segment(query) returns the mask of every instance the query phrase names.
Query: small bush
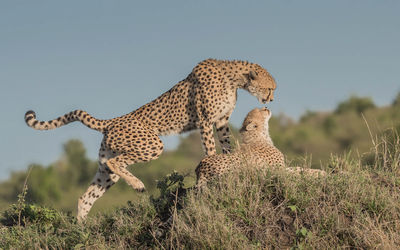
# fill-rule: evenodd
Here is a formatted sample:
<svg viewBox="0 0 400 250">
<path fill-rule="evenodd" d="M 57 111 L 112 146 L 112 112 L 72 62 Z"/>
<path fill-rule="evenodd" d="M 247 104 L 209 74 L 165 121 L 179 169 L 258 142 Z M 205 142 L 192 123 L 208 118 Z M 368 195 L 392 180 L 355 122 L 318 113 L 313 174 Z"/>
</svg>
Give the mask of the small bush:
<svg viewBox="0 0 400 250">
<path fill-rule="evenodd" d="M 160 192 L 159 198 L 154 198 L 154 196 L 150 196 L 150 200 L 154 207 L 159 217 L 164 221 L 168 219 L 171 215 L 171 208 L 178 206 L 179 210 L 181 207 L 181 198 L 186 194 L 186 190 L 187 189 L 183 188 L 184 184 L 184 176 L 175 171 L 168 175 L 162 180 L 157 182 L 157 187 Z"/>
<path fill-rule="evenodd" d="M 368 97 L 362 97 L 352 96 L 347 100 L 339 104 L 335 111 L 338 115 L 339 114 L 351 111 L 355 112 L 358 114 L 360 114 L 364 112 L 368 109 L 375 108 L 376 106 L 373 101 L 372 98 Z"/>
<path fill-rule="evenodd" d="M 1 221 L 2 224 L 7 226 L 24 225 L 31 223 L 35 224 L 46 225 L 55 225 L 60 223 L 61 217 L 59 212 L 53 209 L 31 204 L 24 204 L 22 208 L 20 208 L 16 205 L 12 205 L 9 209 L 4 212 L 3 217 Z"/>
</svg>

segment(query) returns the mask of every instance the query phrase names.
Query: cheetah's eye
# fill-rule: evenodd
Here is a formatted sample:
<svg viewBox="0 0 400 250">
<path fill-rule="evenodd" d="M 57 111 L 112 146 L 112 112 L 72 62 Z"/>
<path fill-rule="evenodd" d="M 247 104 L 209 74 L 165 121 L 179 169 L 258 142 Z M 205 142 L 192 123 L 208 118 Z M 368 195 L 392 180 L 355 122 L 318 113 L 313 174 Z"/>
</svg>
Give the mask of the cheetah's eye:
<svg viewBox="0 0 400 250">
<path fill-rule="evenodd" d="M 257 125 L 252 122 L 246 126 L 246 130 L 249 131 L 253 130 L 257 128 Z"/>
</svg>

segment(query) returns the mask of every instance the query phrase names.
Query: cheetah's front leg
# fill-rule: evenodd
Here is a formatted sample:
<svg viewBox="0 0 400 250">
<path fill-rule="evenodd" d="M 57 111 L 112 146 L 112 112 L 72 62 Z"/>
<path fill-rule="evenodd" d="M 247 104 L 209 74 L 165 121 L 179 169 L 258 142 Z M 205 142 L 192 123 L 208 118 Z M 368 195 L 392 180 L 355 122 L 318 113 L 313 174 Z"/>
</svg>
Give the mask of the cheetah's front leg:
<svg viewBox="0 0 400 250">
<path fill-rule="evenodd" d="M 205 124 L 200 127 L 200 134 L 202 142 L 206 156 L 208 156 L 216 154 L 215 143 L 215 141 L 213 135 L 213 125 L 211 124 Z"/>
<path fill-rule="evenodd" d="M 216 122 L 216 129 L 218 138 L 221 146 L 222 152 L 224 154 L 230 153 L 231 152 L 230 133 L 229 124 L 228 122 L 229 116 L 225 117 Z"/>
</svg>

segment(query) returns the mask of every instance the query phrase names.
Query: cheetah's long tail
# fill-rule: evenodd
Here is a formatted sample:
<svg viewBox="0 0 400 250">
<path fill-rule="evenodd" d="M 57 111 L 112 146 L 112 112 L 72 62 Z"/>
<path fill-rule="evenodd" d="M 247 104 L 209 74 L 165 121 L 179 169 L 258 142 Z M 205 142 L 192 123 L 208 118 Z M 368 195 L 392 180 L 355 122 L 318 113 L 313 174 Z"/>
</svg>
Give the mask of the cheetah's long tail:
<svg viewBox="0 0 400 250">
<path fill-rule="evenodd" d="M 55 119 L 47 121 L 40 121 L 36 119 L 36 115 L 34 111 L 31 110 L 25 113 L 25 121 L 28 126 L 34 129 L 39 130 L 49 130 L 57 128 L 67 124 L 71 122 L 78 121 L 82 122 L 85 125 L 90 128 L 98 131 L 103 132 L 107 126 L 110 122 L 110 120 L 100 120 L 93 117 L 86 112 L 81 110 L 76 110 L 68 113 Z"/>
</svg>

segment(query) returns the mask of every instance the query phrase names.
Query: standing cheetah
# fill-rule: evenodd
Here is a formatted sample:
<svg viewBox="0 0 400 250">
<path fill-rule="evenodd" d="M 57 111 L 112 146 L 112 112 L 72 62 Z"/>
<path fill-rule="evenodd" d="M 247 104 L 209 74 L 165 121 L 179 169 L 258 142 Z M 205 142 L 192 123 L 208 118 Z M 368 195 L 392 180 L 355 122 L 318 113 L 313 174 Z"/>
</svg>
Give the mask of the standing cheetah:
<svg viewBox="0 0 400 250">
<path fill-rule="evenodd" d="M 75 110 L 51 121 L 38 121 L 34 111 L 28 111 L 25 115 L 25 120 L 28 126 L 38 130 L 45 130 L 54 129 L 78 120 L 88 127 L 104 134 L 99 153 L 99 169 L 88 189 L 78 201 L 78 219 L 82 220 L 86 217 L 94 202 L 121 177 L 136 190 L 143 191 L 145 187 L 139 179 L 126 170 L 126 166 L 139 162 L 146 162 L 159 157 L 163 150 L 163 144 L 158 135 L 176 134 L 195 129 L 200 129 L 201 138 L 205 154 L 209 156 L 216 154 L 213 132 L 214 124 L 224 153 L 230 152 L 230 133 L 228 125 L 228 120 L 235 106 L 237 97 L 237 88 L 245 89 L 257 98 L 262 104 L 273 100 L 276 84 L 272 76 L 263 68 L 257 64 L 237 60 L 231 61 L 223 60 L 207 59 L 195 66 L 190 74 L 168 91 L 149 103 L 128 114 L 109 120 L 100 120 L 93 117 L 83 110 Z"/>
<path fill-rule="evenodd" d="M 269 134 L 269 127 L 268 122 L 271 116 L 271 112 L 266 108 L 256 108 L 249 112 L 244 121 L 240 132 L 243 142 L 238 150 L 231 154 L 212 155 L 205 158 L 200 162 L 196 169 L 197 181 L 197 187 L 201 187 L 209 180 L 213 177 L 217 176 L 242 165 L 256 166 L 285 167 L 284 155 L 274 146 Z M 302 172 L 316 176 L 321 175 L 325 175 L 325 172 L 317 169 L 305 169 L 298 167 L 292 167 L 288 168 L 284 168 L 289 172 L 298 173 Z"/>
</svg>

